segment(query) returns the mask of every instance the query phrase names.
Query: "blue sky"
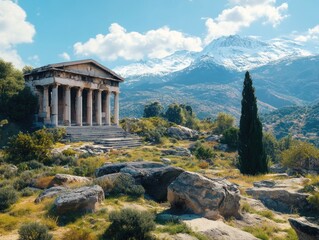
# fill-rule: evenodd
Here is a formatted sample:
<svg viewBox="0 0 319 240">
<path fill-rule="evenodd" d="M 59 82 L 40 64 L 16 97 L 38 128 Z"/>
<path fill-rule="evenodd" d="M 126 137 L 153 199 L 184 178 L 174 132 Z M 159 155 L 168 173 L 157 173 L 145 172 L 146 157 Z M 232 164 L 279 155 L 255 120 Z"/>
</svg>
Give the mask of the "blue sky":
<svg viewBox="0 0 319 240">
<path fill-rule="evenodd" d="M 221 36 L 236 34 L 244 36 L 257 36 L 264 40 L 280 37 L 286 37 L 296 40 L 303 44 L 312 44 L 319 41 L 319 0 L 179 0 L 118 0 L 114 1 L 106 0 L 0 0 L 0 58 L 13 62 L 18 68 L 25 64 L 39 66 L 57 62 L 87 58 L 93 58 L 110 68 L 131 62 L 153 58 L 161 58 L 180 50 L 199 51 L 212 40 Z"/>
</svg>

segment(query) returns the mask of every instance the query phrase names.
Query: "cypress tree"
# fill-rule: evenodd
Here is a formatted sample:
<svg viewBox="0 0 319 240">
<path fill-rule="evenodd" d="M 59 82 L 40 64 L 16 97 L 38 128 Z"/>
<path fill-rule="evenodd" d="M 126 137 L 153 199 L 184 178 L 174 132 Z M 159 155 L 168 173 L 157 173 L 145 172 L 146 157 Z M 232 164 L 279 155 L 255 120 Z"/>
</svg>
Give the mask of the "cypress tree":
<svg viewBox="0 0 319 240">
<path fill-rule="evenodd" d="M 245 73 L 245 78 L 243 86 L 242 99 L 242 105 L 240 122 L 239 139 L 238 149 L 239 157 L 239 168 L 241 173 L 250 175 L 254 175 L 268 172 L 268 167 L 266 155 L 264 151 L 262 139 L 263 140 L 262 125 L 259 119 L 258 114 L 257 103 L 255 95 L 255 90 L 252 84 L 252 80 L 248 71 Z"/>
</svg>

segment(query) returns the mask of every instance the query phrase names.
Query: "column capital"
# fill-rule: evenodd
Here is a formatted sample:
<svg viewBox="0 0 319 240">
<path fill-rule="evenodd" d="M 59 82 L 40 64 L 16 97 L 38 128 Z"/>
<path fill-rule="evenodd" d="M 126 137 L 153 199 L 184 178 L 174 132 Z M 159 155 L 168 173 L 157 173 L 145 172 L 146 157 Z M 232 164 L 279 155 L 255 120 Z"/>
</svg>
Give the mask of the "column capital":
<svg viewBox="0 0 319 240">
<path fill-rule="evenodd" d="M 64 85 L 64 88 L 68 90 L 72 88 L 72 87 L 68 85 Z"/>
</svg>

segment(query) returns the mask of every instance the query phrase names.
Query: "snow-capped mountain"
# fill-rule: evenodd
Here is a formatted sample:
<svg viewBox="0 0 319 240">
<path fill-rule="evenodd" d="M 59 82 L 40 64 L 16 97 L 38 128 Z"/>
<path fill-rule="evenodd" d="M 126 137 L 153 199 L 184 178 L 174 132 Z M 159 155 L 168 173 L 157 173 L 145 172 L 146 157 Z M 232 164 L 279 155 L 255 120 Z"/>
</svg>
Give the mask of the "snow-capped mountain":
<svg viewBox="0 0 319 240">
<path fill-rule="evenodd" d="M 154 75 L 161 76 L 182 70 L 204 59 L 209 59 L 215 63 L 223 66 L 231 70 L 239 71 L 250 70 L 267 64 L 272 62 L 290 58 L 295 59 L 301 57 L 310 56 L 314 54 L 303 46 L 291 40 L 285 39 L 275 39 L 265 42 L 252 37 L 241 37 L 237 35 L 222 37 L 214 40 L 209 44 L 203 48 L 202 52 L 196 52 L 180 51 L 162 59 L 155 59 L 143 62 L 139 62 L 116 68 L 113 70 L 129 80 L 138 80 L 141 76 L 150 75 Z"/>
</svg>

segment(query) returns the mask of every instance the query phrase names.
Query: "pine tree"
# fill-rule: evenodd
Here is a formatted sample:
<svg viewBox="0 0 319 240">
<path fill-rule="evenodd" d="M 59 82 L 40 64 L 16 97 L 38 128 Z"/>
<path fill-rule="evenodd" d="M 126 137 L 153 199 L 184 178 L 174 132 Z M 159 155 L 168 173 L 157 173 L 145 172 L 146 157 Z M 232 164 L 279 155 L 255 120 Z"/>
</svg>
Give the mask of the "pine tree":
<svg viewBox="0 0 319 240">
<path fill-rule="evenodd" d="M 249 72 L 246 72 L 245 77 L 242 95 L 243 97 L 241 104 L 242 104 L 240 123 L 239 140 L 238 150 L 239 156 L 239 168 L 242 174 L 254 175 L 268 172 L 268 167 L 266 155 L 264 151 L 262 139 L 263 139 L 262 129 L 262 125 L 259 119 L 256 99 L 252 82 Z"/>
</svg>

